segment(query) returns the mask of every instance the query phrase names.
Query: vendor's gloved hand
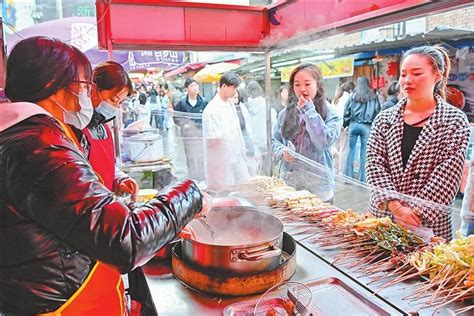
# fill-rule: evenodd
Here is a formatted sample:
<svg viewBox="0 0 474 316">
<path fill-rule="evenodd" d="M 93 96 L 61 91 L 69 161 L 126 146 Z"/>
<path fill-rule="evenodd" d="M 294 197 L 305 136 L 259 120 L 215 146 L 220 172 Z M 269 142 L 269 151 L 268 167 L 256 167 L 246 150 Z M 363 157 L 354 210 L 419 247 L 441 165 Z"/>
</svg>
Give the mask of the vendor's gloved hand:
<svg viewBox="0 0 474 316">
<path fill-rule="evenodd" d="M 195 240 L 196 238 L 196 233 L 193 228 L 189 225 L 188 225 L 184 227 L 178 235 L 180 238 L 185 239 L 191 239 Z"/>
<path fill-rule="evenodd" d="M 419 226 L 421 225 L 421 221 L 420 219 L 413 210 L 407 207 L 402 206 L 398 206 L 392 210 L 392 214 L 394 215 L 395 221 L 399 224 L 404 227 L 411 226 Z"/>
<path fill-rule="evenodd" d="M 292 156 L 288 150 L 284 150 L 282 156 L 282 157 L 286 162 L 290 162 L 290 163 L 294 161 L 295 158 Z"/>
<path fill-rule="evenodd" d="M 136 202 L 137 194 L 139 190 L 139 186 L 137 182 L 132 178 L 128 177 L 119 182 L 115 194 L 119 196 L 126 194 L 130 194 L 132 202 Z"/>
<path fill-rule="evenodd" d="M 200 212 L 195 215 L 196 220 L 197 219 L 205 217 L 209 212 L 212 208 L 212 199 L 211 195 L 203 191 L 201 191 L 202 196 L 202 208 Z"/>
</svg>

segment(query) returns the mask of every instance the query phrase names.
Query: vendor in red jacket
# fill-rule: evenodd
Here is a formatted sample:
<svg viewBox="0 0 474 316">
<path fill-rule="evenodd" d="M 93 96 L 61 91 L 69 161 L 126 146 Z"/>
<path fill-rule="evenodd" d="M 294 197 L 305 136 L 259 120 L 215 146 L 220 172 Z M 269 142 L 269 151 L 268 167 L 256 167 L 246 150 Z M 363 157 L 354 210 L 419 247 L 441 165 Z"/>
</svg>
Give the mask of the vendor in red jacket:
<svg viewBox="0 0 474 316">
<path fill-rule="evenodd" d="M 134 202 L 139 187 L 135 180 L 120 170 L 115 164 L 115 151 L 114 142 L 111 129 L 107 123 L 112 121 L 120 110 L 121 103 L 131 95 L 133 91 L 132 83 L 124 69 L 120 64 L 112 61 L 108 61 L 97 66 L 93 71 L 92 77 L 93 85 L 91 92 L 91 99 L 94 110 L 91 120 L 87 127 L 81 131 L 77 129 L 74 130 L 76 135 L 80 140 L 81 145 L 93 168 L 102 179 L 106 187 L 118 195 L 131 194 Z"/>
<path fill-rule="evenodd" d="M 202 209 L 203 202 L 201 193 L 195 184 L 189 180 L 161 195 L 156 196 L 142 206 L 124 204 L 117 200 L 91 167 L 71 126 L 81 130 L 89 124 L 93 111 L 91 99 L 92 81 L 92 68 L 86 56 L 76 48 L 61 41 L 45 37 L 31 37 L 21 41 L 12 49 L 7 62 L 5 93 L 11 102 L 0 103 L 0 315 L 128 315 L 123 283 L 120 275 L 135 270 L 154 257 L 157 251 L 174 238 Z M 141 309 L 144 315 L 154 314 Z"/>
</svg>

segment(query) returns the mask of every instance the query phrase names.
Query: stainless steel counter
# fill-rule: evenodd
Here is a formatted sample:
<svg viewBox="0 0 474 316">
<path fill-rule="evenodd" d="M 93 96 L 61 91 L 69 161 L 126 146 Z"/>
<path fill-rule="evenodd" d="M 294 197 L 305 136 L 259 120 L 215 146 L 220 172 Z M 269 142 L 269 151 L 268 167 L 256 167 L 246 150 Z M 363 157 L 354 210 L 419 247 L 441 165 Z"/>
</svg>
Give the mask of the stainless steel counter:
<svg viewBox="0 0 474 316">
<path fill-rule="evenodd" d="M 360 274 L 355 273 L 348 268 L 342 267 L 339 263 L 333 264 L 335 260 L 335 255 L 340 251 L 336 250 L 326 250 L 319 247 L 311 241 L 312 234 L 304 235 L 298 235 L 295 233 L 307 230 L 309 228 L 299 228 L 293 225 L 298 225 L 302 223 L 294 223 L 291 225 L 286 224 L 284 230 L 288 233 L 302 246 L 326 263 L 339 272 L 345 275 L 354 282 L 365 288 L 370 293 L 377 293 L 377 297 L 384 301 L 389 302 L 396 308 L 406 314 L 431 315 L 453 315 L 455 310 L 474 304 L 474 299 L 464 303 L 457 302 L 449 304 L 438 312 L 432 307 L 423 305 L 419 300 L 412 301 L 405 299 L 412 295 L 415 288 L 413 285 L 421 281 L 421 278 L 415 278 L 404 281 L 389 287 L 385 289 L 381 290 L 379 286 L 382 282 L 377 283 L 367 284 L 372 280 L 367 277 Z M 258 207 L 261 211 L 271 214 L 275 211 L 270 207 L 262 205 Z M 472 310 L 461 315 L 472 315 Z"/>
<path fill-rule="evenodd" d="M 368 277 L 355 273 L 346 267 L 342 267 L 339 263 L 336 263 L 334 268 L 347 275 L 358 283 L 372 293 L 378 293 L 377 296 L 390 303 L 406 313 L 416 313 L 419 315 L 453 315 L 449 310 L 453 311 L 462 307 L 466 307 L 468 303 L 463 304 L 458 302 L 450 304 L 435 313 L 435 309 L 429 306 L 425 306 L 418 301 L 410 301 L 405 298 L 413 295 L 414 286 L 413 285 L 422 280 L 419 278 L 415 278 L 405 281 L 399 283 L 382 290 L 381 290 L 379 286 L 382 282 L 366 285 L 372 280 Z M 305 248 L 329 264 L 333 264 L 335 260 L 334 256 L 339 252 L 335 250 L 325 250 L 320 248 L 311 241 L 310 235 L 294 235 L 293 233 L 295 239 Z M 471 315 L 472 310 L 461 315 Z"/>
<path fill-rule="evenodd" d="M 169 262 L 163 262 L 151 261 L 145 268 L 146 277 L 154 301 L 157 309 L 160 316 L 173 315 L 222 315 L 225 307 L 233 303 L 258 298 L 259 296 L 249 296 L 232 298 L 226 297 L 212 296 L 192 290 L 188 288 L 177 280 L 172 274 Z M 290 281 L 306 281 L 328 277 L 336 277 L 361 294 L 392 315 L 401 315 L 403 313 L 388 303 L 371 294 L 368 290 L 360 285 L 344 274 L 340 272 L 320 258 L 298 244 L 296 256 L 297 265 L 296 272 Z M 334 304 L 337 304 L 338 298 L 334 296 Z"/>
<path fill-rule="evenodd" d="M 299 230 L 292 226 L 285 226 L 285 231 L 291 235 L 298 241 L 296 258 L 297 264 L 297 269 L 290 281 L 300 281 L 304 283 L 308 281 L 328 277 L 333 277 L 337 278 L 392 315 L 412 314 L 417 315 L 433 315 L 434 309 L 429 307 L 421 306 L 418 301 L 411 302 L 403 298 L 412 294 L 413 288 L 408 287 L 421 280 L 409 280 L 395 285 L 381 291 L 377 283 L 369 285 L 369 278 L 355 273 L 339 264 L 333 265 L 334 255 L 338 252 L 321 249 L 311 242 L 310 235 L 295 235 Z M 225 307 L 233 303 L 256 299 L 260 295 L 232 298 L 207 295 L 190 289 L 175 279 L 171 272 L 170 263 L 151 261 L 145 268 L 147 280 L 157 309 L 160 315 L 222 315 Z M 473 304 L 471 300 L 469 303 L 456 303 L 446 306 L 451 310 L 443 309 L 434 315 L 454 315 L 450 311 Z M 272 209 L 267 206 L 258 206 L 262 212 L 273 213 Z M 338 297 L 334 297 L 332 304 L 338 304 Z M 471 315 L 472 310 L 462 315 Z"/>
</svg>

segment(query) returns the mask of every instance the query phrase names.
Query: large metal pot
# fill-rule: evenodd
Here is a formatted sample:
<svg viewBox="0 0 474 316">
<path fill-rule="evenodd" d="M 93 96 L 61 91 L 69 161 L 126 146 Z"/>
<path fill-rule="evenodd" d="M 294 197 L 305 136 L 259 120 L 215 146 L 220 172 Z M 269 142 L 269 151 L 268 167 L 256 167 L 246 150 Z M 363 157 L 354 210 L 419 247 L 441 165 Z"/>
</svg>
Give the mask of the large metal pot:
<svg viewBox="0 0 474 316">
<path fill-rule="evenodd" d="M 283 235 L 283 224 L 276 218 L 268 214 L 262 213 L 251 207 L 228 207 L 224 208 L 214 208 L 204 219 L 209 226 L 213 228 L 214 232 L 209 231 L 198 219 L 189 223 L 196 233 L 196 239 L 183 239 L 182 244 L 183 259 L 190 263 L 206 268 L 242 273 L 265 271 L 273 269 L 279 265 Z"/>
<path fill-rule="evenodd" d="M 123 151 L 125 156 L 133 162 L 140 163 L 144 163 L 156 161 L 162 158 L 163 156 L 162 138 L 156 129 L 135 134 L 123 134 Z"/>
<path fill-rule="evenodd" d="M 182 244 L 176 244 L 172 251 L 172 268 L 174 276 L 189 287 L 204 292 L 218 295 L 235 296 L 249 295 L 263 292 L 275 285 L 288 280 L 293 276 L 296 269 L 296 243 L 292 237 L 286 233 L 283 233 L 283 242 L 282 249 L 283 253 L 281 257 L 279 266 L 271 270 L 252 273 L 241 273 L 227 272 L 216 270 L 212 270 L 189 264 L 182 259 Z"/>
<path fill-rule="evenodd" d="M 215 208 L 231 207 L 242 206 L 254 206 L 248 200 L 238 197 L 213 197 L 212 200 L 212 207 Z M 155 254 L 154 259 L 157 260 L 166 260 L 171 258 L 171 251 L 175 244 L 179 242 L 179 239 L 177 239 L 172 241 L 164 246 Z"/>
</svg>

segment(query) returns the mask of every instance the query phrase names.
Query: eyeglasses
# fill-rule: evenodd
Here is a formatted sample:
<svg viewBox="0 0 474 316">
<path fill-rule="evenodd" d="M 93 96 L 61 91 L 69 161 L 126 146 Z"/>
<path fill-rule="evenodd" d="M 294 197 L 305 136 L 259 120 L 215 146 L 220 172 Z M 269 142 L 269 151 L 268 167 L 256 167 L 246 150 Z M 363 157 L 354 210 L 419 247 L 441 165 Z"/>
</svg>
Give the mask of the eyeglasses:
<svg viewBox="0 0 474 316">
<path fill-rule="evenodd" d="M 78 80 L 73 80 L 72 82 L 84 84 L 88 85 L 87 86 L 87 92 L 88 96 L 90 96 L 92 91 L 93 83 L 92 81 Z"/>
</svg>

